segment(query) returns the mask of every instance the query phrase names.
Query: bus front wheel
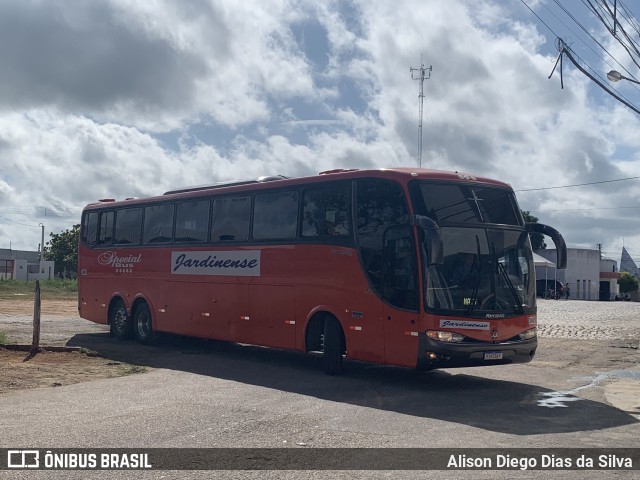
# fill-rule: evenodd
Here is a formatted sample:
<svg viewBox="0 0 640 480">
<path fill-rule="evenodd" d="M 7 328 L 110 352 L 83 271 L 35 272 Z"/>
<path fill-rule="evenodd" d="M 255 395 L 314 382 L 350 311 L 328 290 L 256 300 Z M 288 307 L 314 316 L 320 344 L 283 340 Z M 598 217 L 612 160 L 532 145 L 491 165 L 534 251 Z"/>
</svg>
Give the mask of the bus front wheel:
<svg viewBox="0 0 640 480">
<path fill-rule="evenodd" d="M 344 349 L 344 336 L 339 322 L 333 318 L 326 318 L 324 323 L 323 344 L 323 367 L 325 373 L 329 375 L 336 375 L 342 373 L 343 369 L 342 365 Z"/>
<path fill-rule="evenodd" d="M 137 340 L 144 344 L 149 345 L 155 343 L 156 336 L 153 330 L 151 313 L 147 303 L 141 303 L 135 310 L 134 318 L 135 334 Z"/>
<path fill-rule="evenodd" d="M 132 324 L 131 320 L 127 314 L 126 308 L 123 301 L 117 298 L 111 306 L 109 317 L 110 331 L 111 335 L 120 340 L 127 340 L 132 338 Z"/>
</svg>

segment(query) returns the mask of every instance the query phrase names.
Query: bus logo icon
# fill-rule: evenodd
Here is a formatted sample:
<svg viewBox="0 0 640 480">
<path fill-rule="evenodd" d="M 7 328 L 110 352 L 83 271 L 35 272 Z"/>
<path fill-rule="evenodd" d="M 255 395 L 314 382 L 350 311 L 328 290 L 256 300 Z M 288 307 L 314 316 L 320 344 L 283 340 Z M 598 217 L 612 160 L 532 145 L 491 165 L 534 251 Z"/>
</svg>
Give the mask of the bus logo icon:
<svg viewBox="0 0 640 480">
<path fill-rule="evenodd" d="M 8 450 L 7 455 L 7 468 L 39 468 L 39 450 Z"/>
</svg>

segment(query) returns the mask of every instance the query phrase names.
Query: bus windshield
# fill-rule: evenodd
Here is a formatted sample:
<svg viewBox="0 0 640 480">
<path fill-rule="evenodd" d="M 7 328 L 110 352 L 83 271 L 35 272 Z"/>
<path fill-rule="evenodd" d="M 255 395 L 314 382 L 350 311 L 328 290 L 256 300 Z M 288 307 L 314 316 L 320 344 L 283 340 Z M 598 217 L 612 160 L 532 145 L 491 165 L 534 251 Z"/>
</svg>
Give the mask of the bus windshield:
<svg viewBox="0 0 640 480">
<path fill-rule="evenodd" d="M 425 301 L 427 308 L 442 311 L 453 311 L 460 315 L 480 315 L 522 314 L 535 311 L 534 266 L 529 238 L 513 193 L 511 189 L 492 185 L 416 182 L 413 187 L 413 199 L 417 212 L 427 216 L 439 224 L 443 247 L 443 265 L 425 265 L 426 279 Z"/>
<path fill-rule="evenodd" d="M 535 307 L 535 285 L 533 281 L 533 260 L 528 236 L 525 232 L 512 230 L 453 227 L 442 227 L 441 232 L 444 248 L 442 265 L 432 265 L 427 268 L 426 291 L 426 304 L 429 309 L 455 311 L 467 315 L 476 313 L 482 315 L 495 312 L 507 314 L 520 314 L 532 311 Z"/>
</svg>

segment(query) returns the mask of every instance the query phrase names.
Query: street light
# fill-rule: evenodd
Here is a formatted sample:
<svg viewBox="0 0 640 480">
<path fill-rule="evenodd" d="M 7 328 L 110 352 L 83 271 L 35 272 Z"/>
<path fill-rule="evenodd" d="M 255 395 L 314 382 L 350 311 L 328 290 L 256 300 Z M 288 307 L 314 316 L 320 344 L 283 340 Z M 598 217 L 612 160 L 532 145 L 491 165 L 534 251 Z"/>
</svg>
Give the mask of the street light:
<svg viewBox="0 0 640 480">
<path fill-rule="evenodd" d="M 619 72 L 615 70 L 612 70 L 607 73 L 607 77 L 609 81 L 613 82 L 617 82 L 621 80 L 625 80 L 629 81 L 633 83 L 640 84 L 640 81 L 624 76 Z"/>
</svg>

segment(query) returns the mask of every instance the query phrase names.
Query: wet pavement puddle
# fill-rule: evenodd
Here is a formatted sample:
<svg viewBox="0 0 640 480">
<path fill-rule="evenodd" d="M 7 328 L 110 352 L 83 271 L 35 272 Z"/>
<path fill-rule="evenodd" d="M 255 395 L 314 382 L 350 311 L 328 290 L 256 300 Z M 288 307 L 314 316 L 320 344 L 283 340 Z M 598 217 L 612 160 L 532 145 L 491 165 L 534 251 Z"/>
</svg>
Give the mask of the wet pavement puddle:
<svg viewBox="0 0 640 480">
<path fill-rule="evenodd" d="M 640 370 L 626 370 L 620 369 L 599 373 L 592 377 L 582 377 L 584 380 L 590 382 L 586 384 L 567 391 L 558 391 L 544 392 L 540 394 L 540 398 L 537 403 L 539 407 L 552 408 L 567 408 L 569 403 L 578 401 L 583 399 L 575 395 L 580 391 L 594 387 L 607 380 L 615 379 L 622 380 L 636 380 L 640 381 Z"/>
</svg>

